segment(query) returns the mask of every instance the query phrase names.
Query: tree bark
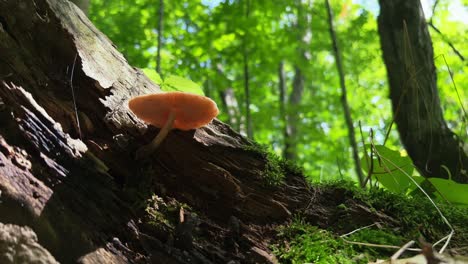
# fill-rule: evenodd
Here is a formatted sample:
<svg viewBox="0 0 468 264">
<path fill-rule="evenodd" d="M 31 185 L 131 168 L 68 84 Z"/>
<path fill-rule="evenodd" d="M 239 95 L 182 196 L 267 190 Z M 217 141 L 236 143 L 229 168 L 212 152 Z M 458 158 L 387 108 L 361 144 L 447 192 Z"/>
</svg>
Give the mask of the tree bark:
<svg viewBox="0 0 468 264">
<path fill-rule="evenodd" d="M 381 8 L 378 23 L 380 38 L 384 61 L 387 69 L 394 120 L 397 125 L 401 140 L 420 173 L 426 177 L 450 178 L 461 183 L 468 183 L 468 157 L 463 148 L 464 144 L 458 136 L 449 129 L 443 117 L 437 86 L 432 44 L 428 29 L 419 0 L 379 0 Z"/>
<path fill-rule="evenodd" d="M 74 3 L 87 15 L 88 15 L 90 3 L 90 0 L 72 0 L 70 1 Z"/>
<path fill-rule="evenodd" d="M 342 189 L 312 188 L 306 183 L 302 174 L 283 164 L 273 164 L 269 157 L 251 142 L 217 120 L 205 127 L 192 131 L 172 131 L 154 155 L 143 161 L 136 161 L 133 156 L 136 150 L 155 136 L 156 129 L 147 127 L 133 116 L 127 106 L 128 99 L 134 96 L 160 91 L 138 69 L 131 67 L 105 36 L 101 34 L 77 8 L 68 1 L 54 0 L 17 1 L 7 0 L 0 3 L 0 223 L 30 226 L 38 236 L 38 241 L 61 263 L 227 263 L 231 261 L 243 263 L 277 263 L 268 246 L 275 238 L 277 226 L 292 221 L 292 212 L 300 214 L 305 221 L 323 228 L 337 226 L 342 233 L 378 221 L 393 221 L 388 216 L 366 207 L 352 197 L 353 193 Z M 74 90 L 83 139 L 76 139 L 79 133 L 73 103 Z M 283 179 L 278 185 L 267 185 L 271 173 L 280 174 Z"/>
</svg>

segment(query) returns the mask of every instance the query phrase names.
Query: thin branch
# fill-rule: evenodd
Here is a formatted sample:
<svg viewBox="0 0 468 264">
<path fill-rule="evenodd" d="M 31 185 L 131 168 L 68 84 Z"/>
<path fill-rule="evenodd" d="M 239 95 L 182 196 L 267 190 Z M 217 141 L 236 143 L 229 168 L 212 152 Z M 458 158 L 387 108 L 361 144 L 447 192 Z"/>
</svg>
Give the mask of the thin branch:
<svg viewBox="0 0 468 264">
<path fill-rule="evenodd" d="M 428 23 L 428 25 L 436 31 L 442 38 L 452 49 L 459 58 L 463 61 L 465 60 L 464 57 L 455 47 L 445 36 L 433 23 L 433 18 L 436 12 L 437 7 L 439 3 L 439 0 L 436 0 L 433 5 L 432 10 L 432 15 Z"/>
<path fill-rule="evenodd" d="M 365 148 L 366 161 L 368 166 L 368 172 L 363 184 L 363 188 L 364 187 L 368 184 L 366 183 L 371 180 L 371 176 L 373 175 L 374 167 L 374 158 L 373 156 L 374 152 L 373 150 L 375 146 L 373 140 L 373 131 L 374 130 L 370 129 L 370 136 L 369 134 L 370 140 L 370 152 L 368 157 L 367 154 L 367 148 Z M 368 160 L 368 158 L 370 155 L 370 160 Z M 362 131 L 361 129 L 361 133 L 362 135 Z M 364 147 L 365 145 L 363 141 Z"/>
<path fill-rule="evenodd" d="M 407 250 L 416 242 L 413 240 L 410 241 L 404 245 L 396 252 L 391 256 L 391 260 L 393 261 L 397 259 Z"/>
<path fill-rule="evenodd" d="M 359 228 L 348 233 L 341 235 L 340 238 L 344 240 L 346 243 L 359 245 L 364 246 L 375 247 L 382 248 L 397 249 L 401 249 L 401 247 L 392 245 L 378 244 L 369 243 L 350 241 L 345 238 L 352 234 L 368 228 L 378 224 L 379 223 L 373 223 L 373 224 Z M 420 252 L 421 250 L 422 249 L 416 248 L 411 248 L 407 247 L 406 250 Z"/>
<path fill-rule="evenodd" d="M 433 18 L 435 13 L 436 13 L 436 9 L 439 3 L 439 0 L 436 0 L 433 5 L 432 10 L 432 14 L 430 19 L 430 23 L 432 23 Z"/>
<path fill-rule="evenodd" d="M 454 45 L 434 24 L 433 24 L 431 20 L 428 24 L 432 29 L 440 35 L 445 43 L 449 45 L 455 54 L 459 57 L 461 61 L 465 61 L 465 60 L 464 56 L 460 53 Z"/>
</svg>

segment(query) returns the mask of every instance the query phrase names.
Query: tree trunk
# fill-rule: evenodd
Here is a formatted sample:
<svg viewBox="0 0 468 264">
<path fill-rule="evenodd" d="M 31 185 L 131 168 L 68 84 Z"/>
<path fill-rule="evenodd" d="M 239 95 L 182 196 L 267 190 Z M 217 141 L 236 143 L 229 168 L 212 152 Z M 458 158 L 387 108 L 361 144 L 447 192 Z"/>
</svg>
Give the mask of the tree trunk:
<svg viewBox="0 0 468 264">
<path fill-rule="evenodd" d="M 90 0 L 72 0 L 70 1 L 74 3 L 87 15 L 88 15 L 90 3 Z"/>
<path fill-rule="evenodd" d="M 228 79 L 222 67 L 219 63 L 216 67 L 216 71 L 219 75 L 218 81 L 215 85 L 218 87 L 228 87 L 223 89 L 218 89 L 219 95 L 222 101 L 222 108 L 221 112 L 227 113 L 228 117 L 227 123 L 237 131 L 243 134 L 247 133 L 246 132 L 244 124 L 245 118 L 242 114 L 237 99 L 236 95 L 232 86 L 232 81 Z"/>
<path fill-rule="evenodd" d="M 289 140 L 288 125 L 286 109 L 286 102 L 287 104 L 286 96 L 287 92 L 286 85 L 286 75 L 284 67 L 284 61 L 280 61 L 278 69 L 279 93 L 279 115 L 282 122 L 282 126 L 281 126 L 283 133 L 283 148 L 282 155 L 284 158 L 288 158 L 288 154 L 290 150 L 290 145 L 289 147 L 290 142 Z"/>
<path fill-rule="evenodd" d="M 247 137 L 253 140 L 253 130 L 251 116 L 250 107 L 251 101 L 250 97 L 250 93 L 249 60 L 248 47 L 250 39 L 248 37 L 246 32 L 243 41 L 243 54 L 244 76 L 244 83 L 245 105 L 245 115 L 246 123 Z M 245 5 L 246 11 L 245 16 L 248 21 L 250 14 L 250 0 L 245 0 Z"/>
<path fill-rule="evenodd" d="M 156 66 L 156 70 L 158 74 L 162 77 L 161 68 L 161 53 L 163 37 L 163 32 L 164 12 L 164 0 L 159 0 L 158 19 L 158 25 L 157 23 L 158 31 L 157 29 L 158 34 L 157 49 Z"/>
<path fill-rule="evenodd" d="M 450 178 L 461 183 L 468 183 L 468 157 L 463 148 L 464 144 L 459 137 L 450 130 L 444 120 L 437 89 L 436 70 L 434 63 L 432 43 L 422 9 L 419 0 L 380 0 L 381 11 L 378 20 L 380 39 L 388 75 L 394 119 L 397 125 L 401 140 L 420 173 L 426 177 Z"/>
<path fill-rule="evenodd" d="M 300 67 L 296 65 L 294 69 L 293 85 L 291 93 L 289 97 L 289 101 L 290 111 L 288 111 L 287 120 L 287 126 L 286 130 L 287 136 L 285 148 L 285 158 L 290 160 L 295 161 L 297 156 L 298 130 L 298 127 L 300 120 L 299 112 L 300 104 L 302 100 L 302 96 L 304 89 L 304 76 L 302 71 Z"/>
<path fill-rule="evenodd" d="M 361 187 L 364 187 L 365 183 L 364 181 L 364 177 L 360 163 L 359 152 L 355 135 L 355 131 L 350 109 L 347 98 L 347 92 L 345 80 L 345 76 L 342 64 L 341 55 L 338 44 L 333 24 L 333 14 L 328 0 L 325 0 L 325 4 L 327 11 L 330 36 L 331 37 L 333 50 L 337 68 L 339 75 L 341 91 L 341 103 L 342 105 L 346 123 L 348 130 L 348 136 L 350 144 L 352 151 L 356 174 Z"/>
<path fill-rule="evenodd" d="M 296 160 L 297 154 L 298 132 L 298 124 L 300 123 L 299 110 L 304 90 L 305 76 L 303 72 L 304 65 L 307 65 L 306 48 L 309 44 L 304 38 L 308 30 L 307 27 L 309 24 L 308 18 L 304 11 L 304 5 L 300 0 L 295 2 L 297 13 L 295 29 L 296 29 L 298 45 L 297 50 L 297 60 L 294 66 L 294 74 L 291 93 L 289 96 L 289 111 L 287 111 L 286 139 L 286 143 L 284 147 L 284 157 L 290 160 Z"/>
<path fill-rule="evenodd" d="M 276 163 L 249 141 L 218 120 L 195 131 L 172 131 L 154 155 L 143 161 L 133 159 L 136 149 L 150 140 L 158 132 L 153 128 L 148 128 L 128 111 L 127 102 L 133 96 L 156 92 L 160 89 L 136 69 L 131 67 L 105 36 L 101 34 L 77 8 L 68 1 L 54 0 L 17 1 L 0 1 L 0 222 L 15 225 L 0 225 L 0 232 L 18 230 L 29 231 L 16 225 L 30 226 L 37 235 L 40 243 L 61 263 L 187 263 L 277 263 L 268 246 L 274 240 L 277 226 L 291 221 L 292 212 L 300 214 L 305 221 L 323 228 L 335 225 L 343 232 L 389 218 L 376 210 L 372 211 L 352 198 L 352 193 L 343 189 L 314 189 L 308 186 L 301 174 L 282 163 Z M 268 182 L 279 174 L 282 180 L 274 186 Z M 34 247 L 35 238 L 28 235 Z M 76 139 L 80 130 L 83 139 Z M 75 116 L 80 119 L 80 129 Z"/>
</svg>

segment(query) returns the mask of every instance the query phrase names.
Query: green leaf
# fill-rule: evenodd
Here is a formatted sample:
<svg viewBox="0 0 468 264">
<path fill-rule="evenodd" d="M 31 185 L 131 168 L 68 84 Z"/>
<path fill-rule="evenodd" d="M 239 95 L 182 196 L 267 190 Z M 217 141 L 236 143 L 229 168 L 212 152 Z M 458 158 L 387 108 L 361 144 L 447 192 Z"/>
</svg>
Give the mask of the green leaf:
<svg viewBox="0 0 468 264">
<path fill-rule="evenodd" d="M 439 197 L 442 196 L 442 199 L 445 199 L 454 204 L 468 205 L 468 184 L 462 184 L 455 182 L 451 180 L 439 178 L 427 178 L 440 193 L 435 192 L 435 195 Z"/>
<path fill-rule="evenodd" d="M 424 179 L 421 177 L 412 177 L 413 171 L 414 170 L 411 159 L 406 156 L 402 156 L 399 151 L 392 150 L 382 145 L 376 145 L 374 154 L 373 155 L 373 167 L 372 176 L 376 178 L 383 186 L 391 191 L 398 193 L 405 193 L 414 189 L 416 186 L 410 177 L 419 183 Z M 362 169 L 367 173 L 368 173 L 370 165 L 370 156 L 361 158 Z M 370 149 L 370 145 L 366 145 L 367 149 Z"/>
<path fill-rule="evenodd" d="M 227 34 L 223 35 L 217 39 L 212 42 L 213 47 L 218 51 L 221 51 L 228 47 L 236 39 L 235 34 L 231 33 L 229 34 Z"/>
<path fill-rule="evenodd" d="M 196 94 L 200 95 L 204 95 L 204 93 L 200 86 L 196 83 L 188 79 L 173 75 L 171 75 L 165 79 L 161 87 L 162 91 L 178 91 Z"/>
<path fill-rule="evenodd" d="M 153 69 L 147 68 L 143 68 L 142 70 L 147 77 L 156 84 L 161 85 L 162 81 L 163 82 L 159 74 Z"/>
</svg>

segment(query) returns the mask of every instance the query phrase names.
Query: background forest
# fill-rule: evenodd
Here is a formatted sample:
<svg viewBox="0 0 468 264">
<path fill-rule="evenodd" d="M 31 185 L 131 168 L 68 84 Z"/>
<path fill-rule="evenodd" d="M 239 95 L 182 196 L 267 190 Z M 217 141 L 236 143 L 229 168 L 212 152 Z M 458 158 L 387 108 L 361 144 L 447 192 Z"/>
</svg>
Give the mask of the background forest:
<svg viewBox="0 0 468 264">
<path fill-rule="evenodd" d="M 234 0 L 224 1 L 190 0 L 180 1 L 148 0 L 125 1 L 121 0 L 92 0 L 88 15 L 95 25 L 111 39 L 132 65 L 143 69 L 154 80 L 156 69 L 163 78 L 174 75 L 190 79 L 201 85 L 205 94 L 217 102 L 221 110 L 219 119 L 231 125 L 236 130 L 300 165 L 313 180 L 328 180 L 340 178 L 355 178 L 349 138 L 342 105 L 339 75 L 336 67 L 329 30 L 327 10 L 323 1 L 301 0 L 282 1 L 274 0 Z M 362 124 L 363 138 L 368 141 L 370 128 L 374 130 L 374 141 L 383 145 L 386 132 L 393 121 L 385 66 L 382 57 L 376 20 L 379 12 L 378 2 L 367 0 L 332 0 L 331 5 L 335 30 L 342 58 L 349 105 L 361 155 L 362 145 L 358 122 Z M 468 141 L 466 123 L 462 109 L 468 107 L 466 89 L 468 82 L 466 56 L 468 52 L 467 32 L 468 28 L 467 0 L 422 1 L 432 38 L 441 104 L 447 124 L 464 142 Z M 396 150 L 403 150 L 394 126 L 385 145 Z M 453 74 L 453 81 L 450 75 L 449 67 Z"/>
</svg>

